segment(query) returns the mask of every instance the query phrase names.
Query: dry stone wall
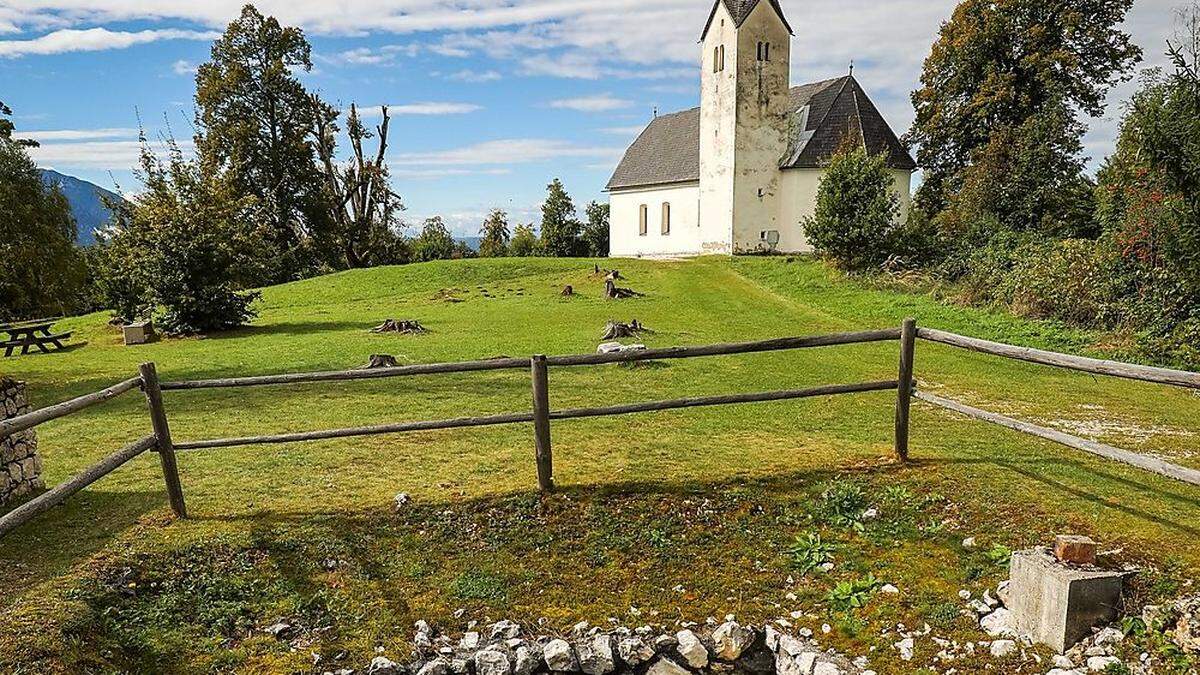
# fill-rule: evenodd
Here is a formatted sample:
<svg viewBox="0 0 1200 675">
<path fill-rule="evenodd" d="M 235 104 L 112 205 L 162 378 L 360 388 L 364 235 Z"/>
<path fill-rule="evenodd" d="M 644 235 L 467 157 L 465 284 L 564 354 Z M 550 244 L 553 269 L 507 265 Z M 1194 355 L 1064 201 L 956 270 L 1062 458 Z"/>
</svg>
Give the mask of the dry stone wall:
<svg viewBox="0 0 1200 675">
<path fill-rule="evenodd" d="M 42 463 L 38 450 L 36 431 L 31 429 L 13 435 L 0 441 L 0 505 L 45 488 L 41 477 Z M 6 419 L 29 412 L 30 408 L 26 396 L 24 383 L 0 377 L 0 417 Z"/>
</svg>

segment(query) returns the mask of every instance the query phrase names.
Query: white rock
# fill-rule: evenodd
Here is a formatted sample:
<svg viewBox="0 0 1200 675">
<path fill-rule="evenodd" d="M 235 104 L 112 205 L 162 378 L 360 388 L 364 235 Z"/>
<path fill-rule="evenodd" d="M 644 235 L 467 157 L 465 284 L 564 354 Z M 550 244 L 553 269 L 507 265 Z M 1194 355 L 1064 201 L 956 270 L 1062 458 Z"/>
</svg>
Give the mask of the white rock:
<svg viewBox="0 0 1200 675">
<path fill-rule="evenodd" d="M 491 626 L 490 636 L 492 640 L 504 640 L 516 638 L 520 633 L 520 625 L 509 620 L 501 620 Z"/>
<path fill-rule="evenodd" d="M 499 649 L 486 649 L 480 651 L 475 654 L 474 659 L 475 671 L 477 675 L 510 675 L 512 670 L 508 655 Z"/>
<path fill-rule="evenodd" d="M 690 671 L 677 664 L 665 657 L 661 657 L 647 670 L 647 675 L 691 675 Z"/>
<path fill-rule="evenodd" d="M 802 627 L 797 632 L 800 636 L 805 638 L 809 638 L 813 636 L 813 631 L 806 627 Z"/>
<path fill-rule="evenodd" d="M 765 643 L 768 649 L 773 652 L 777 651 L 779 647 L 779 643 L 781 635 L 774 627 L 767 623 L 764 630 L 764 637 Z"/>
<path fill-rule="evenodd" d="M 958 593 L 958 595 L 961 599 L 965 601 L 970 599 L 972 595 L 970 591 L 965 589 L 961 589 Z"/>
<path fill-rule="evenodd" d="M 1013 633 L 1012 619 L 1010 611 L 1004 608 L 1000 608 L 983 617 L 980 622 L 980 627 L 992 637 L 1010 635 Z"/>
<path fill-rule="evenodd" d="M 1000 639 L 992 642 L 990 648 L 990 652 L 993 657 L 1000 658 L 1004 658 L 1017 653 L 1017 646 L 1015 641 L 1008 639 Z"/>
<path fill-rule="evenodd" d="M 473 631 L 471 631 L 464 634 L 459 643 L 460 650 L 467 651 L 473 650 L 478 648 L 480 641 L 480 633 Z"/>
<path fill-rule="evenodd" d="M 678 642 L 677 650 L 690 667 L 700 669 L 708 666 L 709 656 L 707 650 L 696 635 L 692 631 L 685 629 L 676 633 L 675 637 Z"/>
<path fill-rule="evenodd" d="M 825 562 L 818 567 L 825 572 L 829 572 L 833 570 L 835 566 L 832 562 Z"/>
<path fill-rule="evenodd" d="M 971 549 L 976 547 L 976 539 L 974 536 L 970 536 L 963 539 L 961 543 L 963 548 Z"/>
<path fill-rule="evenodd" d="M 874 519 L 878 517 L 879 513 L 877 508 L 872 507 L 867 509 L 861 514 L 864 519 Z"/>
<path fill-rule="evenodd" d="M 281 639 L 293 630 L 293 626 L 290 623 L 281 621 L 266 627 L 265 632 L 277 638 Z"/>
<path fill-rule="evenodd" d="M 899 594 L 899 588 L 892 584 L 884 584 L 880 589 L 881 592 L 887 594 Z"/>
<path fill-rule="evenodd" d="M 712 637 L 716 658 L 728 661 L 735 661 L 754 641 L 756 635 L 752 628 L 744 627 L 734 621 L 730 620 L 722 624 L 713 632 Z"/>
<path fill-rule="evenodd" d="M 813 671 L 813 675 L 843 675 L 842 669 L 832 662 L 825 661 L 816 663 Z"/>
<path fill-rule="evenodd" d="M 394 510 L 396 511 L 400 511 L 412 501 L 410 495 L 405 492 L 400 492 L 395 495 L 393 500 Z"/>
<path fill-rule="evenodd" d="M 450 671 L 450 666 L 448 662 L 439 658 L 428 662 L 423 665 L 418 672 L 418 675 L 449 675 Z"/>
<path fill-rule="evenodd" d="M 636 666 L 646 662 L 655 656 L 655 650 L 650 646 L 639 636 L 630 636 L 619 641 L 617 645 L 617 652 L 622 661 L 631 666 Z"/>
<path fill-rule="evenodd" d="M 996 591 L 996 596 L 1001 603 L 1006 606 L 1009 605 L 1009 594 L 1008 592 L 1010 584 L 1010 580 L 1004 580 L 998 584 Z"/>
<path fill-rule="evenodd" d="M 1094 644 L 1098 646 L 1107 646 L 1119 644 L 1124 640 L 1124 634 L 1118 629 L 1111 627 L 1107 627 L 1097 632 L 1093 639 Z"/>
<path fill-rule="evenodd" d="M 832 627 L 829 624 L 825 623 L 821 625 L 821 630 L 823 634 L 828 634 L 832 631 Z"/>
<path fill-rule="evenodd" d="M 561 639 L 554 639 L 547 643 L 543 649 L 543 657 L 549 670 L 564 672 L 577 670 L 578 664 L 570 644 Z"/>
<path fill-rule="evenodd" d="M 998 600 L 991 595 L 990 589 L 985 589 L 983 596 L 983 601 L 990 607 L 995 608 L 1001 604 Z"/>
<path fill-rule="evenodd" d="M 428 635 L 432 633 L 432 629 L 430 625 L 423 619 L 414 622 L 414 628 L 417 634 L 421 634 Z"/>
<path fill-rule="evenodd" d="M 901 659 L 905 661 L 908 661 L 912 659 L 914 655 L 914 647 L 915 647 L 913 638 L 906 638 L 894 644 L 893 647 L 899 650 Z"/>
<path fill-rule="evenodd" d="M 811 675 L 819 655 L 815 652 L 807 651 L 801 651 L 795 654 L 788 653 L 782 647 L 776 658 L 776 675 Z"/>
<path fill-rule="evenodd" d="M 400 675 L 401 671 L 400 665 L 383 656 L 376 656 L 370 663 L 367 670 L 367 675 Z"/>
<path fill-rule="evenodd" d="M 537 670 L 538 662 L 537 656 L 526 646 L 521 646 L 516 648 L 514 656 L 514 664 L 513 669 L 514 675 L 530 675 Z"/>
<path fill-rule="evenodd" d="M 1095 656 L 1087 659 L 1087 666 L 1089 671 L 1098 672 L 1102 672 L 1111 665 L 1120 663 L 1120 661 L 1117 657 L 1111 656 Z"/>
<path fill-rule="evenodd" d="M 580 668 L 587 675 L 607 675 L 615 670 L 615 661 L 613 655 L 612 638 L 604 634 L 600 634 L 581 642 L 575 647 Z"/>
<path fill-rule="evenodd" d="M 1081 671 L 1075 670 L 1070 670 L 1058 668 L 1054 668 L 1049 671 L 1047 671 L 1046 675 L 1082 675 Z"/>
<path fill-rule="evenodd" d="M 1068 657 L 1064 655 L 1055 655 L 1052 660 L 1053 667 L 1061 669 L 1068 670 L 1074 669 L 1075 666 L 1072 660 Z"/>
</svg>

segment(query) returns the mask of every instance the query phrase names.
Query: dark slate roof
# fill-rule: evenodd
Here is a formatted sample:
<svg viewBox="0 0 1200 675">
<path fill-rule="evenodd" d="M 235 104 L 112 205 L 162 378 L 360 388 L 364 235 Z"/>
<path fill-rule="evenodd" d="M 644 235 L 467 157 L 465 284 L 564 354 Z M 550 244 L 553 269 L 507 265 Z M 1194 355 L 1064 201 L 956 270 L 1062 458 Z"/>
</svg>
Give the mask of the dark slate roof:
<svg viewBox="0 0 1200 675">
<path fill-rule="evenodd" d="M 714 4 L 699 40 L 703 42 L 714 17 L 718 6 L 723 2 L 734 21 L 735 27 L 740 27 L 750 15 L 760 0 L 715 0 Z M 775 11 L 789 32 L 789 34 L 795 34 L 783 13 L 782 9 L 777 0 L 768 0 L 769 4 Z"/>
<path fill-rule="evenodd" d="M 805 129 L 798 130 L 781 162 L 781 168 L 818 168 L 826 165 L 846 135 L 857 136 L 871 153 L 887 153 L 889 167 L 913 171 L 917 165 L 852 75 L 794 87 L 790 89 L 790 111 L 801 112 L 808 107 Z M 699 180 L 699 107 L 687 110 L 655 118 L 630 146 L 608 183 L 607 190 Z"/>
</svg>

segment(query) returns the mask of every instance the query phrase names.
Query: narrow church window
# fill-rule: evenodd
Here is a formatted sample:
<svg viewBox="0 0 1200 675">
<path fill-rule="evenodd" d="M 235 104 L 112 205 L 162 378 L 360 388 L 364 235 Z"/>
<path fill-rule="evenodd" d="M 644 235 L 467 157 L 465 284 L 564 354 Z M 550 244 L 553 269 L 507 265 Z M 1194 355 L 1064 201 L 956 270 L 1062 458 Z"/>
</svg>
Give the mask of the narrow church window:
<svg viewBox="0 0 1200 675">
<path fill-rule="evenodd" d="M 670 204 L 665 201 L 662 205 L 661 234 L 664 235 L 670 235 Z"/>
<path fill-rule="evenodd" d="M 764 42 L 764 54 L 763 61 L 770 61 L 770 42 Z"/>
<path fill-rule="evenodd" d="M 763 42 L 760 41 L 756 43 L 756 60 L 760 61 L 764 61 L 763 54 Z"/>
<path fill-rule="evenodd" d="M 724 45 L 720 45 L 718 48 L 719 54 L 719 70 L 724 72 L 725 66 L 725 54 Z"/>
<path fill-rule="evenodd" d="M 714 73 L 719 72 L 719 57 L 720 59 L 719 47 L 714 47 L 713 63 L 712 68 Z"/>
<path fill-rule="evenodd" d="M 648 205 L 642 204 L 639 209 L 639 236 L 643 236 L 647 235 L 648 213 Z"/>
</svg>

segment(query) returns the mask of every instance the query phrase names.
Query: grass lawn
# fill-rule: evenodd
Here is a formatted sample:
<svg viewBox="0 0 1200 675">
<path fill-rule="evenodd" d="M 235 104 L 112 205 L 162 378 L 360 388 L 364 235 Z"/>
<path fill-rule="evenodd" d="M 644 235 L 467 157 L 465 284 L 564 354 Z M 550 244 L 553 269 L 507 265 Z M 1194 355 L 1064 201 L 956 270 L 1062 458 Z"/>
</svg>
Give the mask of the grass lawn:
<svg viewBox="0 0 1200 675">
<path fill-rule="evenodd" d="M 556 495 L 537 496 L 531 428 L 523 425 L 182 453 L 179 468 L 192 519 L 170 519 L 156 458 L 145 455 L 0 543 L 0 589 L 23 589 L 0 597 L 0 671 L 302 672 L 335 662 L 361 668 L 379 646 L 397 659 L 417 617 L 458 632 L 471 620 L 506 617 L 553 632 L 583 620 L 665 623 L 736 613 L 741 620 L 767 620 L 801 611 L 800 625 L 835 627 L 824 641 L 853 655 L 869 653 L 879 673 L 908 672 L 934 655 L 919 651 L 913 664 L 899 661 L 881 627 L 928 622 L 945 638 L 983 639 L 959 610 L 958 589 L 979 591 L 1004 577 L 1003 547 L 1025 547 L 1061 530 L 1092 534 L 1117 558 L 1149 566 L 1138 586 L 1147 597 L 1169 595 L 1200 568 L 1200 489 L 914 403 L 910 466 L 889 463 L 894 394 L 884 393 L 554 423 Z M 743 258 L 680 262 L 614 261 L 642 298 L 606 303 L 590 261 L 526 259 L 449 262 L 351 272 L 266 289 L 255 324 L 232 333 L 126 348 L 101 314 L 60 322 L 88 344 L 64 353 L 13 358 L 0 366 L 28 384 L 37 406 L 130 378 L 141 361 L 154 361 L 163 380 L 356 367 L 378 352 L 407 363 L 594 351 L 604 320 L 637 318 L 653 329 L 648 345 L 699 344 L 894 326 L 909 315 L 925 326 L 1038 347 L 1089 354 L 1100 337 L 858 285 L 807 259 Z M 1195 467 L 1200 399 L 1195 393 L 1017 363 L 920 341 L 916 354 L 916 376 L 929 391 Z M 292 431 L 525 410 L 531 405 L 527 372 L 501 372 L 165 394 L 175 440 Z M 551 406 L 556 408 L 895 378 L 898 345 L 884 343 L 647 364 L 550 370 Z M 150 429 L 143 401 L 135 394 L 40 428 L 48 484 L 60 481 Z M 840 611 L 830 589 L 871 575 L 901 588 L 900 595 L 874 595 L 864 609 Z M 834 545 L 834 571 L 802 573 L 802 554 L 789 551 L 796 538 L 819 532 Z M 431 332 L 418 336 L 374 335 L 366 330 L 386 318 L 418 318 Z M 260 630 L 284 616 L 306 627 L 290 646 Z M 872 521 L 840 518 L 839 503 L 878 508 Z M 391 498 L 400 491 L 413 495 L 413 505 L 395 515 Z M 1009 672 L 1044 672 L 1045 666 L 1013 661 Z M 959 546 L 965 536 L 977 536 L 979 550 Z M 955 662 L 961 673 L 981 664 Z M 578 296 L 558 295 L 570 283 Z"/>
</svg>

